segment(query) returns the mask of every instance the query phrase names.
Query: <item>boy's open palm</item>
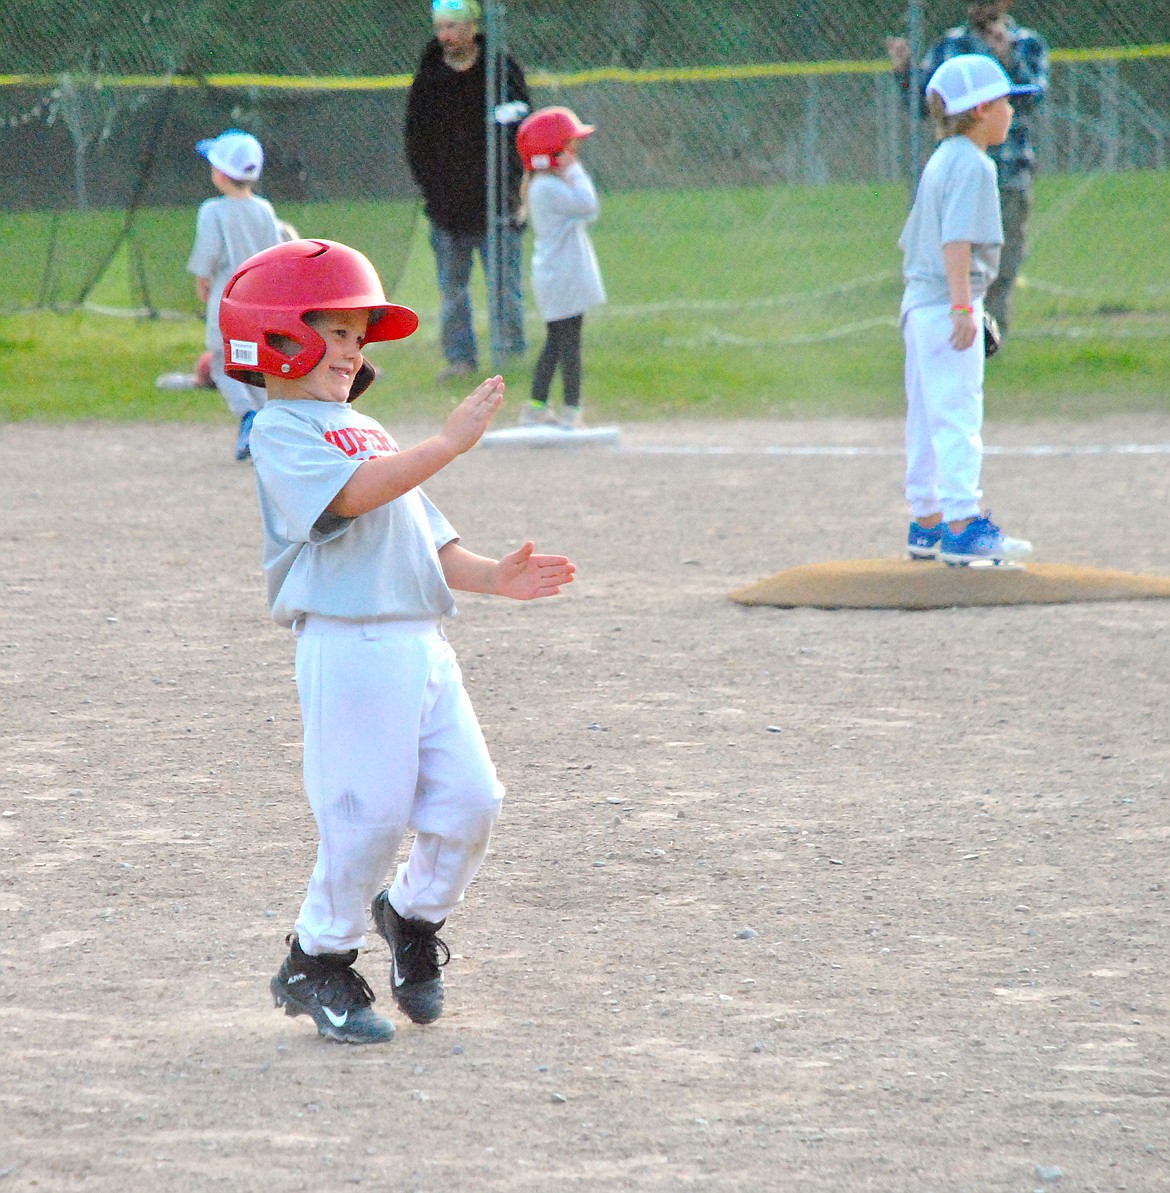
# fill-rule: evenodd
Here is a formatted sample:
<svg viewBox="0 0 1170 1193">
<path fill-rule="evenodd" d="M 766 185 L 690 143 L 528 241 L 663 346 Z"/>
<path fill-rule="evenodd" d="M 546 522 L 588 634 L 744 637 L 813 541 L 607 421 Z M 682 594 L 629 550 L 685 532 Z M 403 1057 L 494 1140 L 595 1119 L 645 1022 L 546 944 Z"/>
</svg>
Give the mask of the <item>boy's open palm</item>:
<svg viewBox="0 0 1170 1193">
<path fill-rule="evenodd" d="M 562 586 L 572 582 L 576 568 L 565 556 L 534 554 L 535 543 L 529 540 L 519 549 L 501 558 L 496 564 L 498 577 L 497 594 L 519 600 L 530 600 L 559 594 Z"/>
<path fill-rule="evenodd" d="M 502 404 L 505 387 L 502 377 L 498 375 L 484 381 L 448 416 L 441 434 L 458 454 L 466 452 L 478 442 Z"/>
</svg>

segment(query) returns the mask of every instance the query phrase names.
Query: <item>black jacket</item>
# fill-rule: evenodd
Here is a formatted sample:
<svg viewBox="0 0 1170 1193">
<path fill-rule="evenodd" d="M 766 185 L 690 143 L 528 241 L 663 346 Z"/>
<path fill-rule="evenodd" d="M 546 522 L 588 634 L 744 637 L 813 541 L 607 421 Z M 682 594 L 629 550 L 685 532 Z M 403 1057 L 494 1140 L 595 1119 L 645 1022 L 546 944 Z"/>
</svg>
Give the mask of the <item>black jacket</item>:
<svg viewBox="0 0 1170 1193">
<path fill-rule="evenodd" d="M 426 214 L 432 222 L 447 231 L 480 234 L 486 232 L 486 71 L 483 36 L 479 36 L 480 54 L 474 66 L 465 71 L 454 71 L 444 63 L 440 43 L 434 38 L 427 45 L 409 91 L 405 132 L 405 146 L 410 170 L 423 195 Z M 507 199 L 509 214 L 517 211 L 522 168 L 515 146 L 516 123 L 500 127 L 508 142 Z M 531 103 L 521 66 L 506 56 L 501 102 L 519 101 Z"/>
</svg>

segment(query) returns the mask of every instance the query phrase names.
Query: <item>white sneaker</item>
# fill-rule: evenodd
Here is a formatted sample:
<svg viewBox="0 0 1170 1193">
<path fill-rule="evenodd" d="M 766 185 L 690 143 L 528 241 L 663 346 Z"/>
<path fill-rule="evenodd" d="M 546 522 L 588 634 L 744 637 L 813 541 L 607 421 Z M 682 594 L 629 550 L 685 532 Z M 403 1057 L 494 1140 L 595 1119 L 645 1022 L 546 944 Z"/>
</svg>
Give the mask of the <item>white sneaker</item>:
<svg viewBox="0 0 1170 1193">
<path fill-rule="evenodd" d="M 563 411 L 560 418 L 559 423 L 562 428 L 570 430 L 583 429 L 584 425 L 583 415 L 579 407 L 566 407 Z"/>
<path fill-rule="evenodd" d="M 520 412 L 519 425 L 523 427 L 558 426 L 558 421 L 553 411 L 546 405 L 530 403 Z"/>
</svg>

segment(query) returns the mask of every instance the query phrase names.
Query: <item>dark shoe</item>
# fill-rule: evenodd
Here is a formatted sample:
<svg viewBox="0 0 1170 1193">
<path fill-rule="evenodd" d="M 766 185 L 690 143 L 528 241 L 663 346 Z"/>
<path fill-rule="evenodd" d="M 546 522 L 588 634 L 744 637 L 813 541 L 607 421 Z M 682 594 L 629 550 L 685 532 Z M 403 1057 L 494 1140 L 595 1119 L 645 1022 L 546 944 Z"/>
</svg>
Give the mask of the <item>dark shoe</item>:
<svg viewBox="0 0 1170 1193">
<path fill-rule="evenodd" d="M 244 461 L 250 459 L 250 432 L 256 411 L 248 411 L 242 416 L 239 427 L 235 452 L 235 458 L 239 461 Z"/>
<path fill-rule="evenodd" d="M 371 909 L 377 930 L 390 947 L 392 955 L 391 981 L 394 998 L 405 1014 L 416 1024 L 429 1024 L 442 1014 L 444 993 L 440 967 L 450 960 L 449 948 L 436 934 L 445 921 L 435 924 L 419 919 L 407 920 L 400 916 L 390 903 L 387 890 L 383 890 L 373 901 Z M 439 950 L 443 952 L 443 961 L 439 960 Z"/>
<path fill-rule="evenodd" d="M 356 950 L 341 954 L 306 955 L 301 949 L 296 935 L 288 937 L 291 952 L 270 984 L 276 1008 L 283 1007 L 288 1016 L 310 1015 L 317 1026 L 319 1035 L 346 1043 L 363 1044 L 389 1041 L 394 1035 L 393 1023 L 371 1011 L 375 998 L 365 979 L 351 967 L 357 956 Z"/>
</svg>

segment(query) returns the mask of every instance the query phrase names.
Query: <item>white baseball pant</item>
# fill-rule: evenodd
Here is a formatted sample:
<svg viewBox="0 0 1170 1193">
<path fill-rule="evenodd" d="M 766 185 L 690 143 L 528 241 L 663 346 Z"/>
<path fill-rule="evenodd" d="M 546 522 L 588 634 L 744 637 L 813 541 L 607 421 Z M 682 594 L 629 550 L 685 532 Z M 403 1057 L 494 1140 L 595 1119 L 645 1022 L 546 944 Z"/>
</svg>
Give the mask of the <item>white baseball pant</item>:
<svg viewBox="0 0 1170 1193">
<path fill-rule="evenodd" d="M 368 906 L 382 886 L 408 828 L 417 834 L 405 862 L 398 866 L 390 891 L 390 901 L 401 916 L 439 922 L 458 905 L 484 858 L 504 794 L 462 680 L 459 665 L 438 621 L 391 621 L 356 623 L 309 615 L 297 631 L 296 676 L 304 727 L 304 782 L 319 832 L 318 858 L 295 927 L 302 949 L 313 956 L 365 947 Z"/>
<path fill-rule="evenodd" d="M 979 515 L 983 493 L 981 488 L 984 356 L 982 332 L 982 302 L 972 303 L 978 332 L 973 346 L 958 352 L 949 343 L 953 320 L 948 305 L 931 305 L 910 309 L 902 319 L 905 348 L 905 383 L 907 399 L 905 495 L 914 518 L 940 512 L 947 523 Z"/>
</svg>

